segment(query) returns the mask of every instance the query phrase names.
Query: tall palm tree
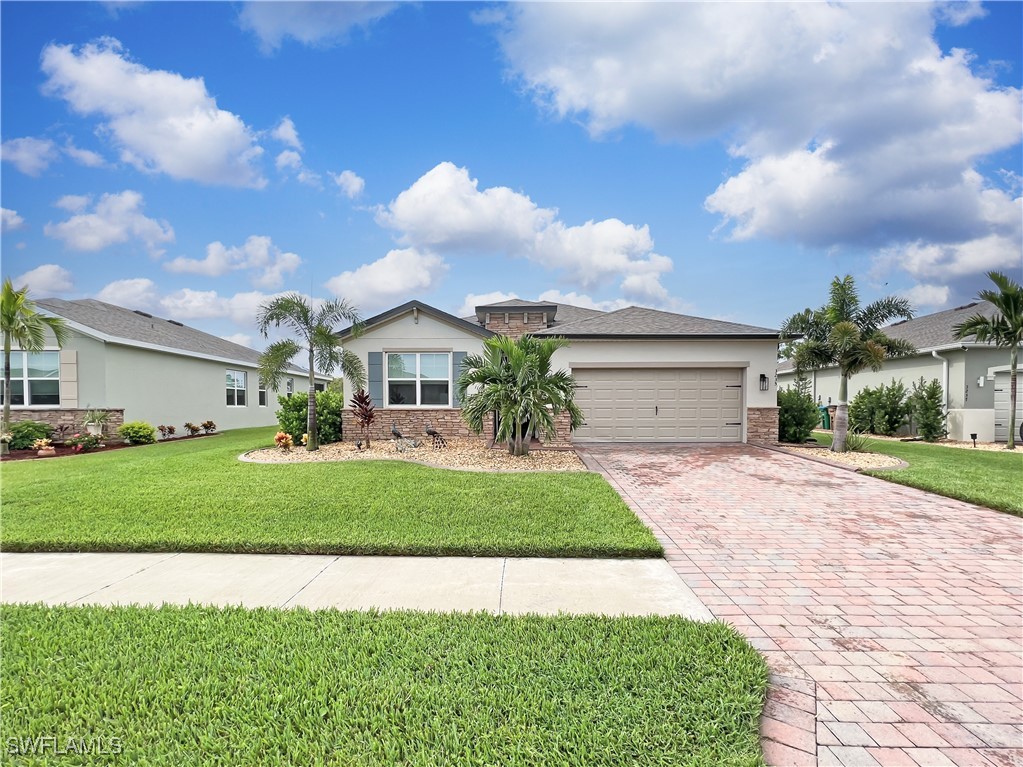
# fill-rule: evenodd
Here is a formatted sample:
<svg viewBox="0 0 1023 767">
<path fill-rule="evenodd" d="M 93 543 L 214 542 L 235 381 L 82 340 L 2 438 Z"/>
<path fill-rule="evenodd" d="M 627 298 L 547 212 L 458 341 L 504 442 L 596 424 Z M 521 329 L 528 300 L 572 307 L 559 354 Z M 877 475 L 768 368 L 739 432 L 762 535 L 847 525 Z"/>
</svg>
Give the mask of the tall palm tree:
<svg viewBox="0 0 1023 767">
<path fill-rule="evenodd" d="M 961 340 L 971 337 L 982 343 L 992 343 L 1001 348 L 1009 348 L 1010 388 L 1009 426 L 1006 449 L 1015 450 L 1015 442 L 1017 390 L 1017 367 L 1018 353 L 1023 343 L 1023 286 L 1001 273 L 992 271 L 986 274 L 999 290 L 986 289 L 979 292 L 978 299 L 989 302 L 995 306 L 998 313 L 989 317 L 978 313 L 953 327 L 956 338 Z"/>
<path fill-rule="evenodd" d="M 782 353 L 792 359 L 797 373 L 833 366 L 839 367 L 841 375 L 832 446 L 833 452 L 844 452 L 848 427 L 848 380 L 850 376 L 865 369 L 880 370 L 886 359 L 906 356 L 915 353 L 916 348 L 904 340 L 889 338 L 880 328 L 896 319 L 912 319 L 913 308 L 906 299 L 898 297 L 884 297 L 862 308 L 853 278 L 849 274 L 843 278 L 835 277 L 831 284 L 829 302 L 816 310 L 807 309 L 788 318 L 781 328 L 782 341 L 788 343 Z"/>
<path fill-rule="evenodd" d="M 307 450 L 314 451 L 318 449 L 315 388 L 315 370 L 330 374 L 337 368 L 359 389 L 365 386 L 365 370 L 358 356 L 342 347 L 335 333 L 335 326 L 342 324 L 356 325 L 361 321 L 357 309 L 343 299 L 334 299 L 323 303 L 318 309 L 314 309 L 309 300 L 297 293 L 290 293 L 276 297 L 260 307 L 257 317 L 257 325 L 263 337 L 267 338 L 271 326 L 279 327 L 283 324 L 294 332 L 298 340 L 284 339 L 271 343 L 259 359 L 259 374 L 264 385 L 272 389 L 279 389 L 283 375 L 294 357 L 303 352 L 307 353 L 308 385 Z"/>
<path fill-rule="evenodd" d="M 9 432 L 11 397 L 11 355 L 13 343 L 17 343 L 21 350 L 32 352 L 42 351 L 46 342 L 46 332 L 51 331 L 58 347 L 62 347 L 69 340 L 69 331 L 64 320 L 57 317 L 44 316 L 38 312 L 34 303 L 29 298 L 27 285 L 17 291 L 13 286 L 11 279 L 6 278 L 0 291 L 0 328 L 3 334 L 3 401 L 2 432 Z"/>
<path fill-rule="evenodd" d="M 570 414 L 570 426 L 573 430 L 582 424 L 582 413 L 574 401 L 575 380 L 567 371 L 552 369 L 551 358 L 555 351 L 568 345 L 566 339 L 524 336 L 517 340 L 499 335 L 485 340 L 483 354 L 468 355 L 463 362 L 463 370 L 457 382 L 457 388 L 462 404 L 462 417 L 476 434 L 481 434 L 488 418 L 496 412 L 498 420 L 495 440 L 507 442 L 509 453 L 517 456 L 528 455 L 530 432 L 536 428 L 548 439 L 556 436 L 555 416 L 564 411 Z"/>
</svg>

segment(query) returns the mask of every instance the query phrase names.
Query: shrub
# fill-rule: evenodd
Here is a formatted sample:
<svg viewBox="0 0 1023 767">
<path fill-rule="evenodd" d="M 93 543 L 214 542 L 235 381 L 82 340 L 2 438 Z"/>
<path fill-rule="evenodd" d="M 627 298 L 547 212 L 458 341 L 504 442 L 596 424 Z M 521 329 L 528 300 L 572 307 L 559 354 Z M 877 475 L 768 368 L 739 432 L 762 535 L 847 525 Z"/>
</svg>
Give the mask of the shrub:
<svg viewBox="0 0 1023 767">
<path fill-rule="evenodd" d="M 350 403 L 353 408 L 355 417 L 363 431 L 365 439 L 365 447 L 368 449 L 370 445 L 370 428 L 376 417 L 375 409 L 370 396 L 365 390 L 360 389 L 353 397 Z"/>
<path fill-rule="evenodd" d="M 284 431 L 278 431 L 274 438 L 275 446 L 285 452 L 289 451 L 293 448 L 294 442 L 292 435 Z"/>
<path fill-rule="evenodd" d="M 197 426 L 191 422 L 186 422 L 182 427 L 188 432 L 190 436 L 195 436 L 201 431 L 201 427 Z"/>
<path fill-rule="evenodd" d="M 849 432 L 869 433 L 874 431 L 874 423 L 879 405 L 879 391 L 870 387 L 865 387 L 857 393 L 848 406 Z"/>
<path fill-rule="evenodd" d="M 870 441 L 866 435 L 860 432 L 848 431 L 846 438 L 846 452 L 866 452 Z"/>
<path fill-rule="evenodd" d="M 82 452 L 88 452 L 93 450 L 100 446 L 101 442 L 101 438 L 95 435 L 76 433 L 70 438 L 64 441 L 64 445 L 73 449 L 75 453 Z"/>
<path fill-rule="evenodd" d="M 41 438 L 34 441 L 32 445 L 33 449 L 39 450 L 48 449 L 52 447 L 52 440 L 48 438 Z"/>
<path fill-rule="evenodd" d="M 176 433 L 176 427 L 172 425 L 164 425 L 160 424 L 157 428 L 160 433 L 162 438 L 168 438 Z"/>
<path fill-rule="evenodd" d="M 208 420 L 201 423 L 200 425 L 204 432 L 204 433 L 209 434 L 216 432 L 217 426 L 214 421 Z"/>
<path fill-rule="evenodd" d="M 779 407 L 779 438 L 780 442 L 797 443 L 803 443 L 809 438 L 814 428 L 819 424 L 820 416 L 818 408 L 808 389 L 808 382 L 800 377 L 795 383 L 794 388 L 780 389 L 777 394 L 777 400 Z"/>
<path fill-rule="evenodd" d="M 316 392 L 317 420 L 317 433 L 319 444 L 337 442 L 342 439 L 342 413 L 344 406 L 343 395 L 335 391 Z M 307 430 L 308 414 L 308 395 L 304 394 L 280 395 L 278 399 L 281 408 L 276 414 L 281 430 L 291 435 L 294 442 L 299 443 Z"/>
<path fill-rule="evenodd" d="M 913 384 L 913 391 L 910 397 L 911 408 L 917 431 L 926 441 L 933 442 L 945 436 L 947 432 L 945 427 L 944 394 L 939 379 L 933 379 L 927 383 L 922 376 L 919 381 Z"/>
<path fill-rule="evenodd" d="M 906 424 L 910 412 L 910 408 L 907 396 L 908 392 L 904 384 L 893 378 L 890 384 L 877 387 L 875 398 L 875 409 L 873 417 L 873 433 L 889 436 L 894 436 L 901 427 Z"/>
<path fill-rule="evenodd" d="M 119 435 L 132 444 L 137 445 L 156 443 L 156 429 L 151 425 L 143 421 L 125 422 L 118 430 Z"/>
<path fill-rule="evenodd" d="M 10 449 L 29 449 L 37 439 L 49 439 L 52 435 L 52 429 L 50 425 L 42 422 L 30 421 L 20 421 L 10 425 Z"/>
</svg>

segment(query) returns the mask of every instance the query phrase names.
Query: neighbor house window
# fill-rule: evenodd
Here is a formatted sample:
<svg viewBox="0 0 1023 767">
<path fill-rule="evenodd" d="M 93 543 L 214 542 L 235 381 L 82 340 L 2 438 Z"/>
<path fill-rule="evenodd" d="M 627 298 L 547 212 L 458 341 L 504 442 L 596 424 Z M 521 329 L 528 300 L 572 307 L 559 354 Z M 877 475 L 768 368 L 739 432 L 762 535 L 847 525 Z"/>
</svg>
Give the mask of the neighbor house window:
<svg viewBox="0 0 1023 767">
<path fill-rule="evenodd" d="M 247 373 L 243 371 L 231 370 L 227 370 L 226 375 L 226 404 L 229 406 L 246 406 L 246 395 Z"/>
<path fill-rule="evenodd" d="M 316 383 L 315 385 L 314 383 L 314 389 L 316 392 L 320 392 L 324 391 L 324 384 L 320 383 Z"/>
<path fill-rule="evenodd" d="M 264 382 L 261 378 L 259 381 L 258 394 L 258 405 L 261 407 L 267 407 L 267 390 Z"/>
<path fill-rule="evenodd" d="M 11 406 L 31 405 L 36 406 L 60 406 L 59 378 L 60 372 L 59 351 L 36 352 L 11 351 Z M 0 405 L 4 395 L 2 383 L 0 383 Z"/>
<path fill-rule="evenodd" d="M 392 406 L 450 406 L 451 386 L 451 355 L 447 353 L 387 353 L 387 403 Z"/>
</svg>

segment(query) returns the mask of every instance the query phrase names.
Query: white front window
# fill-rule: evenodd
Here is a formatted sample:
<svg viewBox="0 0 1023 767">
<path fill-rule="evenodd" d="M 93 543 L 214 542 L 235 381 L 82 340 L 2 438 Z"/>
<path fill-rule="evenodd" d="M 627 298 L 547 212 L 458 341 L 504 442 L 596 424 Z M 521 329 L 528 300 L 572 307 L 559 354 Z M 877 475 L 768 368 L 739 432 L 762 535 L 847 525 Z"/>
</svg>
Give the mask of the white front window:
<svg viewBox="0 0 1023 767">
<path fill-rule="evenodd" d="M 247 375 L 246 371 L 226 370 L 226 403 L 228 407 L 235 406 L 241 407 L 246 406 L 246 393 Z"/>
<path fill-rule="evenodd" d="M 60 402 L 59 378 L 60 372 L 59 352 L 55 351 L 33 352 L 11 351 L 11 406 L 59 406 Z M 0 405 L 4 395 L 2 382 L 0 382 Z"/>
<path fill-rule="evenodd" d="M 451 403 L 451 353 L 422 352 L 418 353 L 408 353 L 388 353 L 386 368 L 386 389 L 385 396 L 388 406 L 397 406 L 449 407 Z"/>
</svg>

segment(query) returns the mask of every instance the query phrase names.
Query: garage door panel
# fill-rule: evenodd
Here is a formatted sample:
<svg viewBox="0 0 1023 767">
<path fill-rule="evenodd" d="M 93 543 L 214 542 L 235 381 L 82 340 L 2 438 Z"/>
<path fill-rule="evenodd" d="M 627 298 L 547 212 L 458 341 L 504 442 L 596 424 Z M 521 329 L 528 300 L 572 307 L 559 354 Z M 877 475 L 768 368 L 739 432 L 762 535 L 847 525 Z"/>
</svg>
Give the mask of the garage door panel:
<svg viewBox="0 0 1023 767">
<path fill-rule="evenodd" d="M 575 434 L 576 440 L 717 442 L 741 440 L 742 402 L 741 384 L 744 373 L 739 369 L 586 369 L 575 372 L 580 387 L 576 394 L 576 402 L 583 411 L 585 423 Z"/>
</svg>

